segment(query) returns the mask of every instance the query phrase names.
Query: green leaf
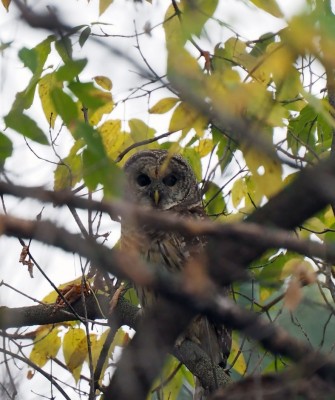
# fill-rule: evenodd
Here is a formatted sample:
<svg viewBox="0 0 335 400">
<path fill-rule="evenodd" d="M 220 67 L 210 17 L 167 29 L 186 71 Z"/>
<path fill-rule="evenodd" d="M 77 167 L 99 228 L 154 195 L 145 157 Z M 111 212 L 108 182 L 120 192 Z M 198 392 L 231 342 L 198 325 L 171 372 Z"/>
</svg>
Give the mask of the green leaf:
<svg viewBox="0 0 335 400">
<path fill-rule="evenodd" d="M 110 99 L 110 94 L 105 92 L 98 89 L 90 82 L 88 83 L 72 82 L 69 84 L 69 88 L 87 108 L 94 110 L 98 109 L 100 107 L 104 106 Z"/>
<path fill-rule="evenodd" d="M 68 36 L 64 36 L 63 38 L 56 41 L 55 44 L 55 48 L 65 64 L 72 60 L 72 43 L 69 37 Z"/>
<path fill-rule="evenodd" d="M 4 164 L 6 158 L 10 157 L 12 153 L 13 149 L 13 145 L 11 140 L 5 135 L 1 132 L 0 133 L 0 166 Z"/>
<path fill-rule="evenodd" d="M 23 48 L 19 52 L 19 56 L 23 63 L 27 67 L 32 71 L 34 75 L 40 75 L 43 70 L 44 65 L 51 50 L 51 44 L 56 38 L 52 35 L 51 35 L 36 46 L 32 49 Z"/>
<path fill-rule="evenodd" d="M 222 191 L 218 185 L 217 185 L 213 182 L 208 182 L 208 188 L 205 194 L 206 205 L 207 214 L 212 215 L 223 214 L 226 208 L 225 201 L 224 202 Z"/>
<path fill-rule="evenodd" d="M 212 17 L 216 9 L 218 4 L 218 0 L 193 0 L 191 3 L 187 0 L 181 0 L 181 7 L 183 10 L 183 16 L 182 23 L 184 31 L 186 31 L 188 35 L 195 35 L 200 36 L 203 28 L 208 19 Z"/>
<path fill-rule="evenodd" d="M 152 128 L 151 128 L 141 120 L 139 119 L 132 119 L 128 122 L 130 129 L 130 134 L 134 142 L 139 142 L 144 140 L 153 138 L 155 134 L 156 130 Z"/>
<path fill-rule="evenodd" d="M 79 43 L 81 47 L 83 47 L 89 37 L 91 33 L 91 29 L 88 25 L 81 33 L 79 39 Z"/>
<path fill-rule="evenodd" d="M 78 119 L 78 110 L 77 106 L 71 97 L 61 89 L 56 87 L 51 91 L 51 98 L 57 112 L 62 118 L 65 124 L 68 125 L 72 122 Z"/>
<path fill-rule="evenodd" d="M 35 121 L 26 115 L 20 112 L 11 111 L 4 119 L 7 126 L 13 129 L 19 133 L 32 140 L 41 144 L 47 145 L 49 144 L 47 138 L 43 132 L 38 126 Z"/>
<path fill-rule="evenodd" d="M 67 63 L 59 68 L 56 73 L 56 78 L 60 81 L 71 81 L 80 74 L 87 64 L 87 59 L 79 59 L 81 60 L 71 61 L 67 62 Z"/>
</svg>

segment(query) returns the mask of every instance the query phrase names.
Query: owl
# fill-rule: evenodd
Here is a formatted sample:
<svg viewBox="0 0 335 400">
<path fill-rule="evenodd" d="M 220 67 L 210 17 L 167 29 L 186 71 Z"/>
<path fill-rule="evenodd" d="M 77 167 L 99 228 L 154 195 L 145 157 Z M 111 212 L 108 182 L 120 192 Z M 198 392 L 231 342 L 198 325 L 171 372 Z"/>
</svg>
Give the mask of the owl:
<svg viewBox="0 0 335 400">
<path fill-rule="evenodd" d="M 146 208 L 165 212 L 169 211 L 182 218 L 193 218 L 198 221 L 207 217 L 203 206 L 201 193 L 194 172 L 186 160 L 180 155 L 176 154 L 172 155 L 164 150 L 144 150 L 138 152 L 128 159 L 124 167 L 125 177 L 125 183 L 124 196 L 127 201 Z M 185 237 L 179 233 L 160 230 L 137 225 L 135 221 L 125 217 L 121 224 L 121 249 L 128 252 L 134 252 L 152 264 L 165 269 L 172 273 L 180 273 L 189 261 L 192 268 L 192 257 L 199 259 L 203 254 L 206 243 L 205 237 Z M 221 326 L 217 326 L 210 322 L 203 316 L 196 316 L 184 336 L 194 341 L 209 355 L 214 363 L 225 367 L 231 344 L 231 333 Z M 144 310 L 156 301 L 159 294 L 147 288 L 137 286 L 136 290 L 141 305 Z"/>
</svg>

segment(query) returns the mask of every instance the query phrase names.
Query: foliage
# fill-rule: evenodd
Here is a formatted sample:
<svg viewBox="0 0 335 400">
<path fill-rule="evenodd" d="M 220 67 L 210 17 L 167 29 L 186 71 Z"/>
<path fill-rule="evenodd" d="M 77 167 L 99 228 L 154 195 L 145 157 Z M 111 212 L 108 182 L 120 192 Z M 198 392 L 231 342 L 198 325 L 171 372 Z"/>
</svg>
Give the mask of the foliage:
<svg viewBox="0 0 335 400">
<path fill-rule="evenodd" d="M 114 35 L 104 31 L 109 25 L 96 22 L 54 32 L 32 47 L 23 47 L 16 53 L 31 77 L 25 88 L 17 93 L 13 103 L 3 119 L 6 129 L 0 133 L 0 172 L 5 176 L 16 175 L 11 163 L 21 138 L 31 146 L 36 147 L 56 164 L 53 170 L 53 186 L 55 191 L 70 190 L 101 199 L 101 188 L 105 199 L 118 199 L 122 190 L 122 167 L 127 159 L 140 148 L 163 148 L 180 153 L 189 161 L 202 186 L 207 213 L 215 220 L 226 223 L 242 220 L 287 186 L 304 167 L 316 165 L 320 160 L 334 156 L 334 118 L 335 95 L 334 74 L 334 16 L 327 1 L 307 1 L 304 8 L 291 17 L 285 18 L 278 1 L 250 1 L 255 10 L 281 20 L 284 28 L 248 39 L 228 28 L 230 21 L 220 14 L 223 2 L 206 0 L 185 1 L 166 3 L 161 23 L 153 27 L 149 24 L 142 34 L 149 40 L 156 30 L 165 33 L 166 67 L 164 74 L 158 74 L 143 55 L 139 41 L 140 33 L 135 32 L 136 46 L 142 59 L 132 62 L 139 72 L 138 88 L 123 98 L 114 90 L 116 82 L 94 70 L 94 78 L 86 78 L 91 55 L 83 57 L 80 51 L 98 40 L 105 43 Z M 241 307 L 252 309 L 283 326 L 294 336 L 308 341 L 317 348 L 329 353 L 335 345 L 329 332 L 333 331 L 334 271 L 332 266 L 324 261 L 278 248 L 269 250 L 249 267 L 250 282 L 235 282 L 232 296 Z M 79 321 L 41 326 L 29 333 L 34 342 L 28 359 L 38 367 L 45 368 L 52 359 L 81 387 L 90 368 L 95 371 L 101 351 L 111 329 L 102 324 L 98 334 Z M 228 362 L 233 381 L 256 372 L 276 372 L 287 366 L 288 360 L 265 351 L 239 332 L 234 332 L 232 349 Z M 194 376 L 174 357 L 169 357 L 160 376 L 153 385 L 152 399 L 187 399 L 194 386 Z M 329 206 L 299 227 L 295 232 L 297 238 L 333 243 L 335 221 L 333 208 Z M 111 341 L 98 382 L 106 384 L 107 370 L 129 340 L 129 331 L 121 326 Z M 99 241 L 109 235 L 100 233 L 101 216 L 89 213 L 89 221 L 86 233 Z M 119 111 L 121 104 L 128 104 L 135 99 L 146 109 L 125 119 Z M 55 303 L 64 287 L 81 290 L 81 277 L 54 290 L 42 301 Z M 117 5 L 113 1 L 96 1 L 100 16 Z M 125 53 L 113 51 L 114 62 L 131 58 Z M 137 305 L 136 295 L 129 290 L 125 298 Z M 3 0 L 2 4 L 11 14 L 13 5 Z M 104 283 L 98 293 L 109 292 Z M 82 3 L 76 3 L 77 10 L 87 6 Z M 102 50 L 95 42 L 96 53 Z M 213 35 L 219 29 L 221 36 Z"/>
</svg>

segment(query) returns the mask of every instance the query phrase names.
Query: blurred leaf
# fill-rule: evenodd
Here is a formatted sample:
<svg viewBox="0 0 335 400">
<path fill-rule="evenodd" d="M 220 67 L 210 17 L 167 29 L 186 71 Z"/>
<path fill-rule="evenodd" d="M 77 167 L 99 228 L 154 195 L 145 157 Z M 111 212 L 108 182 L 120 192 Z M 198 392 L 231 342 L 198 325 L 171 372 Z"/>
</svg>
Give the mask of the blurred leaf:
<svg viewBox="0 0 335 400">
<path fill-rule="evenodd" d="M 156 132 L 156 130 L 152 128 L 151 128 L 141 120 L 139 119 L 130 119 L 128 122 L 130 129 L 130 134 L 134 142 L 140 142 L 144 140 L 153 138 Z"/>
<path fill-rule="evenodd" d="M 234 333 L 233 334 L 232 345 L 230 354 L 228 360 L 228 364 L 232 364 L 233 360 L 235 362 L 232 366 L 233 369 L 237 371 L 240 375 L 244 375 L 245 372 L 247 367 L 243 354 L 240 351 L 240 346 L 238 342 L 238 335 Z"/>
<path fill-rule="evenodd" d="M 201 126 L 205 125 L 206 119 L 195 109 L 189 105 L 185 102 L 181 102 L 175 109 L 171 118 L 169 126 L 169 131 L 176 131 L 183 130 L 184 134 L 191 130 L 196 124 L 200 122 Z"/>
<path fill-rule="evenodd" d="M 103 76 L 96 76 L 92 78 L 95 80 L 94 81 L 102 88 L 108 91 L 111 91 L 112 89 L 112 82 L 109 77 Z"/>
<path fill-rule="evenodd" d="M 13 149 L 13 145 L 11 140 L 5 135 L 1 132 L 0 133 L 0 170 L 2 165 L 3 166 L 6 159 L 7 158 L 11 156 Z"/>
<path fill-rule="evenodd" d="M 245 180 L 245 178 L 240 178 L 234 182 L 231 192 L 233 207 L 238 208 L 241 202 L 246 196 L 248 192 L 247 186 Z"/>
<path fill-rule="evenodd" d="M 215 215 L 224 213 L 226 207 L 222 192 L 222 191 L 218 185 L 217 185 L 213 182 L 207 182 L 206 185 L 207 185 L 207 189 L 205 195 L 206 204 L 205 204 L 207 212 L 207 214 L 211 215 Z"/>
<path fill-rule="evenodd" d="M 41 144 L 47 145 L 49 144 L 47 138 L 41 129 L 37 126 L 36 122 L 26 115 L 21 112 L 11 111 L 4 119 L 7 126 L 13 129 L 24 136 L 32 140 Z"/>
<path fill-rule="evenodd" d="M 185 148 L 183 149 L 182 150 L 182 154 L 190 164 L 195 174 L 197 181 L 201 182 L 202 176 L 202 167 L 200 158 L 198 153 L 195 149 L 191 148 Z"/>
<path fill-rule="evenodd" d="M 82 160 L 82 156 L 77 152 L 85 145 L 83 139 L 76 141 L 70 151 L 69 155 L 62 160 L 62 163 L 58 164 L 58 165 L 54 172 L 54 190 L 62 190 L 74 187 L 77 183 L 81 181 L 83 175 L 82 168 L 83 170 Z"/>
<path fill-rule="evenodd" d="M 105 106 L 106 104 L 111 102 L 112 100 L 111 94 L 101 90 L 95 87 L 91 82 L 87 83 L 75 82 L 71 82 L 69 85 L 69 89 L 75 94 L 82 103 L 86 107 L 92 111 L 94 111 L 101 107 Z"/>
<path fill-rule="evenodd" d="M 43 367 L 47 362 L 49 360 L 56 357 L 61 345 L 61 340 L 59 336 L 59 328 L 56 328 L 51 325 L 43 325 L 36 330 L 36 335 L 34 341 L 34 345 L 30 354 L 29 359 L 35 364 L 40 367 Z"/>
<path fill-rule="evenodd" d="M 113 0 L 100 0 L 99 3 L 99 15 L 101 16 L 106 10 L 113 2 Z"/>
<path fill-rule="evenodd" d="M 276 1 L 274 0 L 251 0 L 252 4 L 253 3 L 259 8 L 265 11 L 278 18 L 282 18 L 284 16 L 283 15 Z"/>
<path fill-rule="evenodd" d="M 177 98 L 171 97 L 167 97 L 169 98 L 164 98 L 160 100 L 153 106 L 149 109 L 149 113 L 156 114 L 163 114 L 171 110 L 180 100 Z"/>
<path fill-rule="evenodd" d="M 11 2 L 11 0 L 1 0 L 3 5 L 7 12 L 9 11 L 9 6 Z"/>
<path fill-rule="evenodd" d="M 62 90 L 62 83 L 57 81 L 54 73 L 50 73 L 45 75 L 39 80 L 38 87 L 39 96 L 41 101 L 43 111 L 46 118 L 51 128 L 54 128 L 55 121 L 58 114 L 55 107 L 51 97 L 51 93 L 54 88 L 57 87 Z"/>
<path fill-rule="evenodd" d="M 283 184 L 282 181 L 282 167 L 280 163 L 276 158 L 272 158 L 257 150 L 253 148 L 243 149 L 243 154 L 248 167 L 252 174 L 253 180 L 256 186 L 256 190 L 260 190 L 260 192 L 269 198 L 279 191 Z"/>
<path fill-rule="evenodd" d="M 182 7 L 183 11 L 182 26 L 183 29 L 189 36 L 194 35 L 199 36 L 202 31 L 204 26 L 208 19 L 212 17 L 216 9 L 218 4 L 218 0 L 195 0 L 191 2 L 186 0 L 181 0 Z"/>
<path fill-rule="evenodd" d="M 78 60 L 74 60 L 76 61 L 71 60 L 69 61 L 58 69 L 55 74 L 56 78 L 60 81 L 71 81 L 75 78 L 80 74 L 87 64 L 88 59 L 82 59 Z"/>
<path fill-rule="evenodd" d="M 25 67 L 27 67 L 31 70 L 34 75 L 40 75 L 42 72 L 46 61 L 51 50 L 51 43 L 56 39 L 52 34 L 32 49 L 23 48 L 19 52 L 19 57 L 23 62 Z"/>
<path fill-rule="evenodd" d="M 56 41 L 55 42 L 55 47 L 58 53 L 62 59 L 64 63 L 65 64 L 72 61 L 72 43 L 69 37 L 65 36 L 60 39 Z"/>
<path fill-rule="evenodd" d="M 86 333 L 83 329 L 79 328 L 70 328 L 65 334 L 63 340 L 63 352 L 65 363 L 67 367 L 74 377 L 75 381 L 78 382 L 80 375 L 81 369 L 87 355 L 87 342 Z"/>
<path fill-rule="evenodd" d="M 91 29 L 88 25 L 81 33 L 79 37 L 79 43 L 81 47 L 83 47 L 89 37 L 91 33 Z"/>
<path fill-rule="evenodd" d="M 61 89 L 55 86 L 51 91 L 51 98 L 56 111 L 61 117 L 66 125 L 69 127 L 69 125 L 77 120 L 79 116 L 77 107 L 75 103 L 72 98 Z"/>
</svg>

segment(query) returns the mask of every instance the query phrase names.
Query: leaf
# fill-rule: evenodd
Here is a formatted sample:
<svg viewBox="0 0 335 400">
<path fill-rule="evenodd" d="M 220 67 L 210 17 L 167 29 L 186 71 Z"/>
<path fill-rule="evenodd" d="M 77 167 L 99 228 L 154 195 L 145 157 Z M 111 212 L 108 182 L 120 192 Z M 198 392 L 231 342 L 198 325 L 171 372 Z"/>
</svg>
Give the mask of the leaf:
<svg viewBox="0 0 335 400">
<path fill-rule="evenodd" d="M 111 91 L 112 89 L 112 82 L 109 77 L 103 76 L 97 76 L 93 77 L 94 81 L 101 87 L 106 90 Z"/>
<path fill-rule="evenodd" d="M 3 166 L 6 159 L 7 158 L 11 156 L 13 149 L 13 145 L 11 140 L 5 135 L 1 132 L 0 133 L 0 170 L 2 165 Z"/>
<path fill-rule="evenodd" d="M 283 18 L 283 16 L 282 12 L 279 7 L 276 1 L 274 0 L 251 0 L 252 4 L 253 3 L 259 8 L 278 18 Z"/>
<path fill-rule="evenodd" d="M 260 190 L 262 194 L 269 198 L 279 191 L 283 184 L 282 181 L 282 167 L 280 163 L 277 159 L 269 157 L 269 156 L 253 148 L 243 149 L 243 154 L 246 162 L 252 174 L 253 180 L 256 186 L 256 191 Z"/>
<path fill-rule="evenodd" d="M 234 334 L 233 332 L 232 345 L 228 361 L 229 364 L 235 363 L 231 367 L 241 375 L 244 375 L 245 371 L 246 371 L 247 367 L 243 354 L 240 351 L 240 347 L 238 341 L 238 336 L 235 332 Z M 239 357 L 236 359 L 237 355 Z"/>
<path fill-rule="evenodd" d="M 182 101 L 175 109 L 171 118 L 169 127 L 169 131 L 174 131 L 185 130 L 186 132 L 190 130 L 195 122 L 199 117 L 199 112 L 186 103 Z"/>
<path fill-rule="evenodd" d="M 30 360 L 35 364 L 40 367 L 42 367 L 46 364 L 48 360 L 56 357 L 61 345 L 61 340 L 59 336 L 59 328 L 55 328 L 51 325 L 44 325 L 36 330 L 36 335 L 34 341 L 34 345 L 29 357 Z"/>
<path fill-rule="evenodd" d="M 87 341 L 86 334 L 84 330 L 80 328 L 70 328 L 67 333 L 65 333 L 63 340 L 63 352 L 65 363 L 67 367 L 74 377 L 75 381 L 78 382 L 80 375 L 81 369 L 87 355 Z"/>
<path fill-rule="evenodd" d="M 7 12 L 9 11 L 9 6 L 11 2 L 11 0 L 1 0 L 3 5 Z"/>
<path fill-rule="evenodd" d="M 55 87 L 62 88 L 62 84 L 55 79 L 55 73 L 51 73 L 44 76 L 39 80 L 38 87 L 39 96 L 41 101 L 43 111 L 46 118 L 51 128 L 54 128 L 55 121 L 58 114 L 55 107 L 51 97 L 51 92 Z"/>
<path fill-rule="evenodd" d="M 89 123 L 94 126 L 98 125 L 101 120 L 103 116 L 103 115 L 111 113 L 114 107 L 114 104 L 111 93 L 109 93 L 98 91 L 97 95 L 100 99 L 104 101 L 104 104 L 96 109 L 95 111 L 89 110 Z"/>
<path fill-rule="evenodd" d="M 202 178 L 202 170 L 201 161 L 199 155 L 194 148 L 185 148 L 182 150 L 182 154 L 190 164 L 196 176 L 196 179 L 200 182 Z"/>
<path fill-rule="evenodd" d="M 75 143 L 70 151 L 69 155 L 62 160 L 62 163 L 59 164 L 54 172 L 54 190 L 62 190 L 74 187 L 77 183 L 81 181 L 83 174 L 82 170 L 83 170 L 82 158 L 81 154 L 77 154 L 78 150 L 79 150 L 84 146 L 84 142 L 82 139 L 75 142 Z"/>
<path fill-rule="evenodd" d="M 129 133 L 121 131 L 121 120 L 108 120 L 101 125 L 98 129 L 101 135 L 104 146 L 109 157 L 113 160 L 117 158 L 121 151 L 122 151 L 129 146 L 134 143 Z M 122 165 L 124 163 L 131 153 L 127 154 L 120 164 Z"/>
<path fill-rule="evenodd" d="M 79 43 L 81 47 L 83 47 L 89 37 L 91 33 L 91 29 L 88 25 L 81 33 L 79 39 Z"/>
<path fill-rule="evenodd" d="M 80 74 L 87 64 L 88 59 L 82 59 L 78 60 L 74 60 L 76 61 L 71 60 L 66 63 L 57 70 L 55 74 L 56 78 L 60 81 L 71 81 L 75 78 Z"/>
<path fill-rule="evenodd" d="M 56 39 L 52 34 L 32 49 L 23 48 L 19 52 L 19 58 L 23 61 L 24 65 L 32 71 L 34 75 L 40 75 L 42 72 L 46 61 L 51 50 L 51 43 Z"/>
<path fill-rule="evenodd" d="M 209 182 L 207 183 L 208 187 L 205 194 L 206 205 L 207 214 L 211 215 L 215 215 L 224 213 L 226 207 L 221 188 L 213 182 Z"/>
<path fill-rule="evenodd" d="M 181 2 L 183 6 L 183 28 L 189 36 L 194 35 L 200 36 L 203 28 L 208 19 L 212 17 L 216 9 L 218 4 L 218 0 L 195 0 L 191 3 L 187 0 L 182 0 Z"/>
<path fill-rule="evenodd" d="M 202 158 L 206 156 L 212 151 L 213 147 L 213 141 L 210 139 L 201 139 L 200 141 L 199 139 L 199 144 L 196 148 L 196 149 L 200 156 Z"/>
<path fill-rule="evenodd" d="M 128 121 L 128 122 L 130 129 L 130 134 L 134 142 L 139 142 L 144 140 L 153 138 L 156 132 L 156 130 L 152 128 L 151 128 L 141 120 L 139 119 L 132 119 Z"/>
<path fill-rule="evenodd" d="M 233 207 L 238 208 L 241 202 L 245 197 L 247 193 L 247 187 L 244 177 L 240 179 L 236 180 L 233 185 L 231 192 Z"/>
<path fill-rule="evenodd" d="M 74 122 L 78 119 L 78 110 L 76 105 L 72 98 L 61 89 L 57 87 L 54 87 L 51 92 L 51 97 L 52 101 L 57 113 L 60 115 L 64 122 L 68 127 Z"/>
<path fill-rule="evenodd" d="M 69 37 L 65 36 L 55 42 L 55 48 L 65 64 L 72 60 L 72 43 Z"/>
<path fill-rule="evenodd" d="M 84 83 L 78 82 L 72 82 L 69 84 L 69 88 L 76 96 L 82 103 L 86 107 L 92 111 L 97 109 L 103 106 L 112 101 L 111 94 L 96 88 L 91 82 Z"/>
<path fill-rule="evenodd" d="M 169 97 L 168 98 L 164 98 L 160 100 L 153 106 L 149 109 L 149 113 L 154 114 L 163 114 L 171 110 L 180 100 L 179 98 Z"/>
<path fill-rule="evenodd" d="M 32 140 L 41 144 L 48 145 L 48 141 L 45 135 L 41 129 L 37 126 L 36 122 L 26 115 L 21 112 L 11 111 L 4 119 L 7 126 L 13 129 L 19 133 Z"/>
<path fill-rule="evenodd" d="M 100 17 L 113 2 L 113 0 L 100 0 L 99 3 L 99 15 Z"/>
</svg>

